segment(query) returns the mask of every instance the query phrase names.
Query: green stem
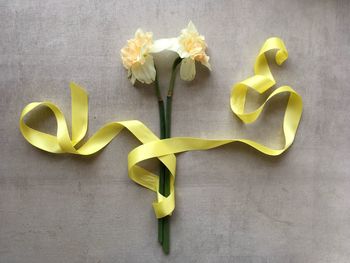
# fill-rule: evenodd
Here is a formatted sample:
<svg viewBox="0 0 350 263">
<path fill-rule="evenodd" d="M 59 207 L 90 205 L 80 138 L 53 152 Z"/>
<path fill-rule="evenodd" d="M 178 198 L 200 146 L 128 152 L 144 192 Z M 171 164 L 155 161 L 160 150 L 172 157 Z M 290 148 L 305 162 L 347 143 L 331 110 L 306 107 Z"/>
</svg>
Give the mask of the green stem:
<svg viewBox="0 0 350 263">
<path fill-rule="evenodd" d="M 160 128 L 160 137 L 161 139 L 165 138 L 166 132 L 165 111 L 164 102 L 162 98 L 159 86 L 158 77 L 156 74 L 155 82 L 156 96 L 157 94 L 159 112 Z M 164 194 L 164 180 L 166 168 L 164 164 L 160 161 L 159 172 L 159 191 L 163 196 Z M 158 219 L 158 239 L 161 244 L 163 243 L 163 236 L 164 222 L 163 218 L 159 218 L 161 219 Z"/>
<path fill-rule="evenodd" d="M 171 136 L 171 123 L 172 103 L 173 93 L 175 82 L 176 77 L 177 67 L 182 60 L 179 56 L 174 62 L 173 64 L 172 71 L 167 97 L 166 109 L 166 113 L 165 138 L 170 138 Z M 170 247 L 170 216 L 167 216 L 163 218 L 163 236 L 162 241 L 163 251 L 167 254 L 169 253 Z M 165 170 L 164 181 L 164 195 L 165 197 L 169 196 L 170 192 L 170 173 L 168 169 Z"/>
</svg>

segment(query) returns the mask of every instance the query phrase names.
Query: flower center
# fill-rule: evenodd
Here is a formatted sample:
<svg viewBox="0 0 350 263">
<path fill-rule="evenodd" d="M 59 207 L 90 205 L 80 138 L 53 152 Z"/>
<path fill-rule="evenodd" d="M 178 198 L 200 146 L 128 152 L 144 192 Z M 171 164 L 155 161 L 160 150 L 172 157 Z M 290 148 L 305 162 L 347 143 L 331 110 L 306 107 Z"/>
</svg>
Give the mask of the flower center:
<svg viewBox="0 0 350 263">
<path fill-rule="evenodd" d="M 148 32 L 144 33 L 140 30 L 138 30 L 135 35 L 135 38 L 133 39 L 128 40 L 128 42 L 126 46 L 122 48 L 121 53 L 123 64 L 125 68 L 130 69 L 133 65 L 137 63 L 141 64 L 141 65 L 145 63 L 146 58 L 148 55 L 150 48 L 153 43 L 153 40 L 152 33 Z"/>
<path fill-rule="evenodd" d="M 181 36 L 179 41 L 183 48 L 189 55 L 192 59 L 194 59 L 198 61 L 201 61 L 205 59 L 206 55 L 205 56 L 206 45 L 203 37 L 201 36 L 196 32 L 186 32 Z"/>
</svg>

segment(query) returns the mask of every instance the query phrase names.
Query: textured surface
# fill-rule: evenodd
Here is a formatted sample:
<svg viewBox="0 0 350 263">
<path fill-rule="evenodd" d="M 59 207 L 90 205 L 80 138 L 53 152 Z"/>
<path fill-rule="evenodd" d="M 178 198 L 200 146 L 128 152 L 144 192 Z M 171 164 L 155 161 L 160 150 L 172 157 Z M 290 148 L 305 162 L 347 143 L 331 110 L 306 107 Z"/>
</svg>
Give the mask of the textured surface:
<svg viewBox="0 0 350 263">
<path fill-rule="evenodd" d="M 349 110 L 350 92 L 348 78 L 350 67 L 349 1 L 322 0 L 314 1 L 283 1 L 279 0 L 257 1 L 102 1 L 40 0 L 34 1 L 0 0 L 0 231 L 0 263 L 33 262 L 237 262 L 241 263 L 284 262 L 350 262 L 350 169 Z M 303 95 L 304 113 L 295 143 L 287 153 L 277 158 L 266 157 L 242 145 L 232 145 L 209 151 L 186 153 L 178 156 L 177 207 L 171 221 L 171 256 L 165 257 L 156 240 L 157 226 L 151 206 L 154 194 L 134 184 L 127 177 L 127 154 L 138 142 L 125 132 L 100 153 L 90 158 L 65 155 L 52 155 L 35 149 L 22 138 L 18 128 L 20 110 L 29 102 L 49 99 L 60 105 L 68 117 L 70 112 L 69 81 L 75 81 L 87 88 L 90 94 L 90 135 L 108 120 L 140 119 L 153 130 L 158 131 L 157 106 L 153 90 L 148 87 L 131 88 L 118 55 L 119 50 L 139 26 L 154 32 L 155 38 L 176 36 L 191 18 L 206 37 L 213 70 L 210 74 L 203 68 L 199 68 L 196 80 L 191 83 L 177 82 L 173 110 L 173 135 L 215 138 L 249 137 L 276 147 L 281 144 L 281 126 L 286 97 L 277 98 L 266 108 L 261 119 L 252 125 L 244 126 L 232 114 L 229 108 L 230 85 L 251 75 L 256 54 L 265 39 L 273 35 L 283 37 L 291 57 L 282 68 L 272 67 L 278 85 L 290 85 Z M 54 132 L 54 121 L 45 110 L 40 115 L 47 121 L 30 120 L 35 127 Z M 173 54 L 156 57 L 164 73 L 169 70 Z M 250 107 L 256 106 L 259 98 L 252 93 Z M 162 83 L 166 84 L 168 76 L 163 74 Z"/>
</svg>

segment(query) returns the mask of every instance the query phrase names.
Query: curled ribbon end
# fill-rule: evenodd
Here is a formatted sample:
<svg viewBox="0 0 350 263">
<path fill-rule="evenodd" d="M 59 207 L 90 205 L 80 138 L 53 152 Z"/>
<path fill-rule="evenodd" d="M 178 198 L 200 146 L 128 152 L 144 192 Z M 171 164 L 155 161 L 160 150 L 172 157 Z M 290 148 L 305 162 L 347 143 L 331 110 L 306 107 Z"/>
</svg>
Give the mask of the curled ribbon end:
<svg viewBox="0 0 350 263">
<path fill-rule="evenodd" d="M 72 81 L 69 83 L 69 86 L 72 92 L 74 90 L 82 92 L 86 94 L 87 96 L 88 94 L 87 90 L 82 87 L 76 83 Z"/>
<path fill-rule="evenodd" d="M 288 54 L 286 50 L 278 50 L 275 57 L 276 62 L 279 66 L 283 64 L 286 59 L 287 61 L 288 55 Z"/>
<path fill-rule="evenodd" d="M 161 218 L 168 216 L 171 216 L 175 208 L 175 197 L 173 189 L 168 197 L 166 197 L 162 196 L 159 192 L 158 195 L 158 200 L 152 203 L 155 214 L 158 219 Z"/>
</svg>

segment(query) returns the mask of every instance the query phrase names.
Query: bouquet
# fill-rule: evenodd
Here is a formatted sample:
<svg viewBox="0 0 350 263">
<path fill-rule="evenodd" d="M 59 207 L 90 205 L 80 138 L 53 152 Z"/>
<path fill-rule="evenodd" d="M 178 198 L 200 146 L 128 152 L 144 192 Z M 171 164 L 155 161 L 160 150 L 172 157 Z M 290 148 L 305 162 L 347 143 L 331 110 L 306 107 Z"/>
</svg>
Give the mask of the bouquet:
<svg viewBox="0 0 350 263">
<path fill-rule="evenodd" d="M 206 53 L 207 46 L 204 36 L 199 34 L 194 24 L 190 21 L 187 27 L 181 30 L 181 34 L 176 38 L 172 38 L 153 40 L 153 34 L 150 32 L 145 32 L 141 29 L 137 30 L 133 39 L 128 40 L 126 45 L 121 50 L 121 58 L 124 66 L 128 72 L 128 77 L 133 85 L 137 81 L 143 83 L 153 85 L 155 90 L 155 94 L 158 102 L 160 126 L 160 139 L 171 138 L 171 126 L 172 104 L 176 75 L 179 67 L 181 80 L 190 81 L 194 79 L 196 74 L 196 62 L 198 62 L 210 70 L 209 57 Z M 160 86 L 158 80 L 158 74 L 152 54 L 161 52 L 165 50 L 169 50 L 177 53 L 178 57 L 173 61 L 171 74 L 166 99 L 164 103 Z M 170 186 L 175 183 L 171 179 L 169 171 L 164 164 L 160 161 L 159 176 L 159 195 L 158 199 L 167 198 L 170 194 Z M 166 216 L 158 219 L 158 239 L 165 253 L 169 253 L 170 216 Z"/>
</svg>

